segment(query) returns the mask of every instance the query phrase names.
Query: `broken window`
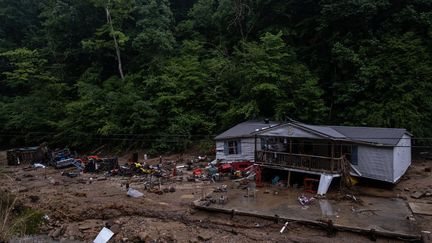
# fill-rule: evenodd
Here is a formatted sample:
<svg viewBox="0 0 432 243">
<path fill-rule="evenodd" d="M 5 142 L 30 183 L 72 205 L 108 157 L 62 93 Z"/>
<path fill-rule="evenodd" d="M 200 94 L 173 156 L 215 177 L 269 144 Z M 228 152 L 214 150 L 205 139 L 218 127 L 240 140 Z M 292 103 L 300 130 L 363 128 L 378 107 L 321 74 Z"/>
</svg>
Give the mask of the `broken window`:
<svg viewBox="0 0 432 243">
<path fill-rule="evenodd" d="M 225 143 L 225 153 L 226 155 L 235 154 L 240 154 L 241 152 L 240 141 L 236 140 L 231 140 L 226 142 Z"/>
</svg>

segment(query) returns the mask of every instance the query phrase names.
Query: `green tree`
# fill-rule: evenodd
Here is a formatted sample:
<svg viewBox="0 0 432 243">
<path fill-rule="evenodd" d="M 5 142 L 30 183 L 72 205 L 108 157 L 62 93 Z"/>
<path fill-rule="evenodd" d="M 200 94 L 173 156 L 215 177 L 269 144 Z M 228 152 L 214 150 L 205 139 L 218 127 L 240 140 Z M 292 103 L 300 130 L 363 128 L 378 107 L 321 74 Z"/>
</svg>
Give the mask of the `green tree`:
<svg viewBox="0 0 432 243">
<path fill-rule="evenodd" d="M 240 96 L 240 103 L 232 107 L 230 112 L 240 113 L 246 118 L 252 118 L 257 116 L 272 117 L 283 120 L 288 116 L 303 120 L 304 121 L 314 122 L 322 120 L 324 115 L 325 109 L 324 103 L 321 98 L 322 92 L 317 83 L 317 78 L 310 72 L 306 66 L 298 62 L 294 51 L 291 47 L 286 45 L 282 38 L 282 32 L 275 35 L 267 33 L 260 38 L 260 43 L 252 42 L 243 42 L 235 52 L 236 58 L 238 77 L 238 86 L 241 87 Z"/>
<path fill-rule="evenodd" d="M 426 136 L 431 133 L 430 127 L 432 106 L 432 79 L 432 61 L 431 51 L 419 37 L 409 32 L 400 37 L 390 36 L 386 36 L 381 40 L 373 41 L 361 47 L 359 51 L 359 55 L 364 64 L 361 66 L 357 75 L 358 80 L 357 85 L 362 89 L 354 98 L 359 101 L 356 105 L 349 107 L 347 114 L 350 121 L 356 121 L 372 126 L 397 127 L 404 127 L 409 129 L 418 136 Z"/>
<path fill-rule="evenodd" d="M 174 21 L 169 2 L 168 0 L 150 0 L 146 1 L 141 1 L 135 13 L 136 19 L 135 33 L 132 43 L 133 48 L 138 51 L 138 59 L 141 64 L 147 64 L 164 55 L 166 55 L 173 51 L 175 43 L 175 39 L 172 32 Z"/>
<path fill-rule="evenodd" d="M 68 91 L 67 86 L 61 82 L 51 73 L 46 68 L 47 61 L 41 57 L 37 51 L 25 49 L 17 49 L 12 51 L 8 51 L 0 54 L 0 58 L 4 58 L 10 67 L 8 70 L 1 73 L 2 80 L 1 82 L 6 88 L 8 96 L 3 96 L 4 105 L 0 117 L 5 117 L 7 121 L 3 125 L 2 129 L 12 132 L 26 133 L 35 132 L 54 132 L 58 127 L 58 121 L 63 118 L 63 106 L 67 100 L 66 92 Z"/>
</svg>

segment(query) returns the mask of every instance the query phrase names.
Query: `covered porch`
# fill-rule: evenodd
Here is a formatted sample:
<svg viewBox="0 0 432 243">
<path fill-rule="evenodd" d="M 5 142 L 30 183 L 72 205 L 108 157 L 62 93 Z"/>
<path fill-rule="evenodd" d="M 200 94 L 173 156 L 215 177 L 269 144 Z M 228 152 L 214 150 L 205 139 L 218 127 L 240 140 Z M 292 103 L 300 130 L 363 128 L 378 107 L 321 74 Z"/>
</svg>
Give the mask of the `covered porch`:
<svg viewBox="0 0 432 243">
<path fill-rule="evenodd" d="M 299 170 L 307 172 L 330 174 L 341 174 L 347 160 L 351 162 L 352 154 L 356 152 L 353 146 L 348 142 L 333 136 L 317 132 L 306 127 L 295 124 L 288 124 L 256 132 L 255 137 L 255 149 L 254 155 L 255 163 L 268 167 L 279 168 L 286 170 Z"/>
<path fill-rule="evenodd" d="M 351 152 L 351 146 L 344 145 L 333 141 L 323 140 L 305 139 L 282 137 L 284 138 L 266 137 L 257 137 L 255 141 L 255 162 L 264 166 L 280 167 L 335 174 L 339 174 L 342 169 L 344 159 L 349 159 Z"/>
</svg>

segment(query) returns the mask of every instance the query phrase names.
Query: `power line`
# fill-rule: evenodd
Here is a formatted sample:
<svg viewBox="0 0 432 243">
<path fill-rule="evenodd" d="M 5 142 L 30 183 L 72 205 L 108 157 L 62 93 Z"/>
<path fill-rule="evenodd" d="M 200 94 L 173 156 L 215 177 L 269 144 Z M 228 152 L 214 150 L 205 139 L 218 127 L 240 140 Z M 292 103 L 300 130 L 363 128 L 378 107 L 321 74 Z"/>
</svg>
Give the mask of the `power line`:
<svg viewBox="0 0 432 243">
<path fill-rule="evenodd" d="M 155 135 L 146 133 L 112 133 L 104 135 L 105 134 L 92 133 L 88 133 L 78 132 L 77 135 L 98 136 L 102 137 L 119 136 L 129 136 L 152 137 L 209 137 L 213 138 L 217 136 L 217 134 L 159 134 Z M 420 140 L 432 140 L 432 137 L 410 137 L 406 138 L 400 137 L 375 137 L 352 136 L 344 138 L 332 138 L 336 140 L 353 139 L 396 139 L 401 140 L 399 139 Z M 35 132 L 32 131 L 28 132 L 4 132 L 0 133 L 0 135 L 30 135 L 34 134 L 35 135 L 39 134 L 44 135 L 62 135 L 62 132 Z M 298 137 L 292 137 L 270 136 L 259 136 L 258 134 L 257 138 L 290 138 L 294 139 Z M 252 136 L 249 138 L 253 138 L 253 134 Z M 237 139 L 234 136 L 233 139 Z M 229 137 L 225 139 L 230 139 Z"/>
</svg>

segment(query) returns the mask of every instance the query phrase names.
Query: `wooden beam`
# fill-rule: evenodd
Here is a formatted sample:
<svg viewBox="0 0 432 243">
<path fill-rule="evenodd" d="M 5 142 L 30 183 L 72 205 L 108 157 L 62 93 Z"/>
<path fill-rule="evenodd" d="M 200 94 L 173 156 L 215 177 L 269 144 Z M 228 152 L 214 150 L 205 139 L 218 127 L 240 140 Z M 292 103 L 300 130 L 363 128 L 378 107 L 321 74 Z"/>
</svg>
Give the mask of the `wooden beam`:
<svg viewBox="0 0 432 243">
<path fill-rule="evenodd" d="M 256 133 L 254 137 L 255 141 L 254 139 L 255 144 L 254 147 L 255 145 L 254 150 L 254 162 L 258 161 L 257 160 L 257 137 Z"/>
<path fill-rule="evenodd" d="M 291 178 L 291 171 L 288 171 L 287 187 L 290 187 L 291 182 L 290 184 Z"/>
<path fill-rule="evenodd" d="M 334 169 L 334 142 L 331 142 L 331 170 L 333 173 Z"/>
</svg>

